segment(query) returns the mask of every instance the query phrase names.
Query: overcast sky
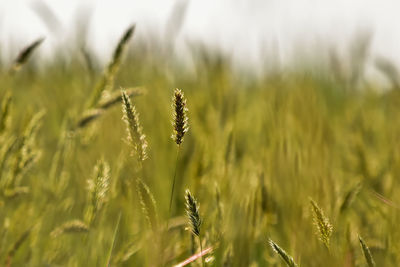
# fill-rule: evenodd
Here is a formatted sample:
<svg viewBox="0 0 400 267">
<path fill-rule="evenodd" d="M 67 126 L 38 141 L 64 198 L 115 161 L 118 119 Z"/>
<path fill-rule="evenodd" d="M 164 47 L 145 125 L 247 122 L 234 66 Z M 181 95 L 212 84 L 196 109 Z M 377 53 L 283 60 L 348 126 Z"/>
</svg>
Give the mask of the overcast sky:
<svg viewBox="0 0 400 267">
<path fill-rule="evenodd" d="M 50 51 L 64 42 L 70 41 L 78 24 L 88 23 L 87 45 L 97 55 L 104 58 L 108 57 L 116 41 L 127 26 L 133 23 L 137 23 L 137 34 L 142 35 L 151 32 L 162 36 L 173 10 L 186 9 L 184 22 L 177 40 L 199 40 L 207 44 L 217 46 L 239 58 L 252 62 L 257 61 L 262 53 L 273 54 L 283 61 L 292 58 L 299 49 L 312 56 L 315 45 L 326 44 L 327 48 L 331 46 L 344 50 L 358 31 L 372 31 L 371 47 L 373 55 L 381 55 L 391 58 L 399 67 L 400 59 L 400 29 L 398 25 L 400 10 L 400 1 L 396 0 L 191 0 L 183 1 L 167 0 L 0 0 L 0 46 L 5 58 L 9 59 L 15 51 L 41 36 L 46 36 L 46 41 L 42 50 Z M 47 12 L 54 15 L 53 22 L 45 22 L 40 16 Z M 179 18 L 179 12 L 175 16 Z"/>
</svg>

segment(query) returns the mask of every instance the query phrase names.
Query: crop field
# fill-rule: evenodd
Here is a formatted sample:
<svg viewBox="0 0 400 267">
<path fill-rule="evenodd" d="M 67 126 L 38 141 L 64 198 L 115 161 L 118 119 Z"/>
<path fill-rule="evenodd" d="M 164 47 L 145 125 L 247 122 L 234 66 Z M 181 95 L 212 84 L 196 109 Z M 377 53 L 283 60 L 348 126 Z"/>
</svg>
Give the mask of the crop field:
<svg viewBox="0 0 400 267">
<path fill-rule="evenodd" d="M 393 88 L 386 90 L 364 80 L 362 61 L 345 72 L 339 68 L 329 67 L 314 70 L 304 67 L 289 68 L 252 75 L 233 68 L 229 57 L 201 46 L 193 46 L 193 66 L 189 68 L 171 56 L 169 52 L 145 45 L 135 38 L 133 27 L 124 32 L 107 66 L 101 67 L 87 53 L 75 52 L 69 57 L 42 64 L 35 57 L 43 39 L 29 45 L 9 64 L 1 63 L 0 86 L 0 266 L 302 266 L 397 266 L 400 262 L 400 94 L 395 74 L 384 67 Z"/>
</svg>

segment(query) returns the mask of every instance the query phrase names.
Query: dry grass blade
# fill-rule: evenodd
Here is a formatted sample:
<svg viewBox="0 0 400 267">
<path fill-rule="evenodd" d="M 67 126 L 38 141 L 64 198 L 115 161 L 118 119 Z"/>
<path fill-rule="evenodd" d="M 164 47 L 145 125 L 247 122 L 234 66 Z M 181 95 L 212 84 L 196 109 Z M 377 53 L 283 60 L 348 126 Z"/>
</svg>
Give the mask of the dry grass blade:
<svg viewBox="0 0 400 267">
<path fill-rule="evenodd" d="M 65 233 L 84 233 L 89 231 L 89 227 L 83 222 L 79 220 L 73 220 L 65 223 L 53 230 L 50 234 L 53 238 L 55 238 Z"/>
<path fill-rule="evenodd" d="M 375 267 L 376 265 L 371 253 L 368 247 L 360 236 L 358 236 L 359 240 L 364 256 L 369 267 Z"/>
<path fill-rule="evenodd" d="M 385 204 L 396 209 L 400 210 L 400 207 L 398 206 L 392 201 L 375 191 L 370 189 L 369 192 L 380 201 Z"/>
<path fill-rule="evenodd" d="M 44 40 L 44 38 L 39 38 L 31 44 L 23 49 L 18 55 L 13 64 L 10 70 L 11 73 L 13 73 L 17 71 L 27 62 L 29 58 L 35 50 Z"/>
<path fill-rule="evenodd" d="M 324 214 L 322 210 L 316 203 L 316 202 L 311 199 L 310 198 L 311 209 L 312 207 L 313 217 L 314 223 L 317 229 L 318 233 L 320 239 L 329 250 L 330 235 L 331 236 L 333 229 L 332 225 L 330 224 L 328 219 Z"/>
<path fill-rule="evenodd" d="M 147 150 L 147 143 L 145 135 L 143 134 L 139 119 L 139 115 L 137 112 L 135 106 L 131 102 L 126 92 L 123 89 L 121 93 L 122 95 L 122 99 L 123 119 L 126 123 L 128 135 L 128 140 L 133 149 L 134 154 L 136 155 L 139 162 L 144 161 L 147 157 L 146 148 Z"/>
<path fill-rule="evenodd" d="M 290 255 L 286 253 L 286 251 L 281 248 L 274 242 L 270 239 L 269 242 L 270 245 L 274 251 L 275 252 L 279 255 L 286 264 L 290 267 L 296 267 L 298 266 Z"/>
<path fill-rule="evenodd" d="M 191 263 L 200 258 L 201 257 L 205 256 L 205 255 L 210 253 L 214 250 L 213 249 L 212 247 L 209 247 L 200 252 L 195 254 L 178 264 L 174 265 L 174 267 L 181 267 L 186 266 Z"/>
</svg>

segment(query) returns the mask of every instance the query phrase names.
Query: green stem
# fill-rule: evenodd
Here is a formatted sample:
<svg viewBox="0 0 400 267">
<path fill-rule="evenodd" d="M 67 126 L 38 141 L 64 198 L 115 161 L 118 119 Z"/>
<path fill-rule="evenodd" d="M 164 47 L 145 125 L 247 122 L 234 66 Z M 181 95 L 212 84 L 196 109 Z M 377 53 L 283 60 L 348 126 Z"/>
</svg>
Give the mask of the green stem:
<svg viewBox="0 0 400 267">
<path fill-rule="evenodd" d="M 166 229 L 168 232 L 169 221 L 172 215 L 172 205 L 173 197 L 175 186 L 177 172 L 177 168 L 179 159 L 180 149 L 180 144 L 178 147 L 176 161 L 174 174 L 171 191 L 169 205 L 169 213 L 167 221 L 167 229 Z"/>
<path fill-rule="evenodd" d="M 116 240 L 119 227 L 121 216 L 121 211 L 118 216 L 116 227 L 115 227 L 112 241 L 111 245 L 107 254 L 108 254 L 107 256 L 106 267 L 110 267 L 112 255 Z"/>
<path fill-rule="evenodd" d="M 203 249 L 202 248 L 202 243 L 200 233 L 198 237 L 199 239 L 200 248 L 200 252 L 202 263 L 202 267 L 205 267 L 205 263 L 202 253 Z"/>
</svg>

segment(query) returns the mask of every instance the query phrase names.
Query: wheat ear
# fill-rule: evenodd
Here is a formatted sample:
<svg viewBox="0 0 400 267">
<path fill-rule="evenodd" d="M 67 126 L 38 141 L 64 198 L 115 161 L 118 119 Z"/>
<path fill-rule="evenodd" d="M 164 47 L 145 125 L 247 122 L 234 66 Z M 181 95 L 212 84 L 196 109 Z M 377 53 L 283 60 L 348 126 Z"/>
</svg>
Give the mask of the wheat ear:
<svg viewBox="0 0 400 267">
<path fill-rule="evenodd" d="M 128 135 L 128 139 L 130 143 L 133 148 L 133 154 L 136 154 L 138 161 L 140 162 L 144 161 L 147 157 L 146 148 L 147 150 L 147 143 L 145 135 L 143 134 L 139 119 L 139 115 L 137 112 L 135 106 L 131 102 L 126 92 L 123 89 L 121 93 L 122 95 L 123 119 L 126 123 Z"/>
<path fill-rule="evenodd" d="M 278 254 L 287 265 L 287 266 L 292 267 L 296 267 L 298 266 L 293 259 L 286 251 L 281 248 L 274 242 L 270 239 L 269 242 L 270 245 L 274 251 L 275 252 Z"/>
<path fill-rule="evenodd" d="M 361 237 L 359 236 L 358 235 L 359 240 L 364 256 L 369 267 L 375 267 L 376 265 L 371 253 L 368 247 Z"/>
<path fill-rule="evenodd" d="M 200 246 L 200 254 L 202 254 L 202 244 L 200 232 L 202 221 L 200 217 L 199 210 L 199 205 L 188 189 L 185 191 L 186 207 L 186 213 L 188 217 L 189 221 L 189 227 L 191 231 L 194 236 L 198 237 L 199 242 Z M 203 267 L 205 266 L 204 259 L 202 256 L 202 263 Z"/>
</svg>

